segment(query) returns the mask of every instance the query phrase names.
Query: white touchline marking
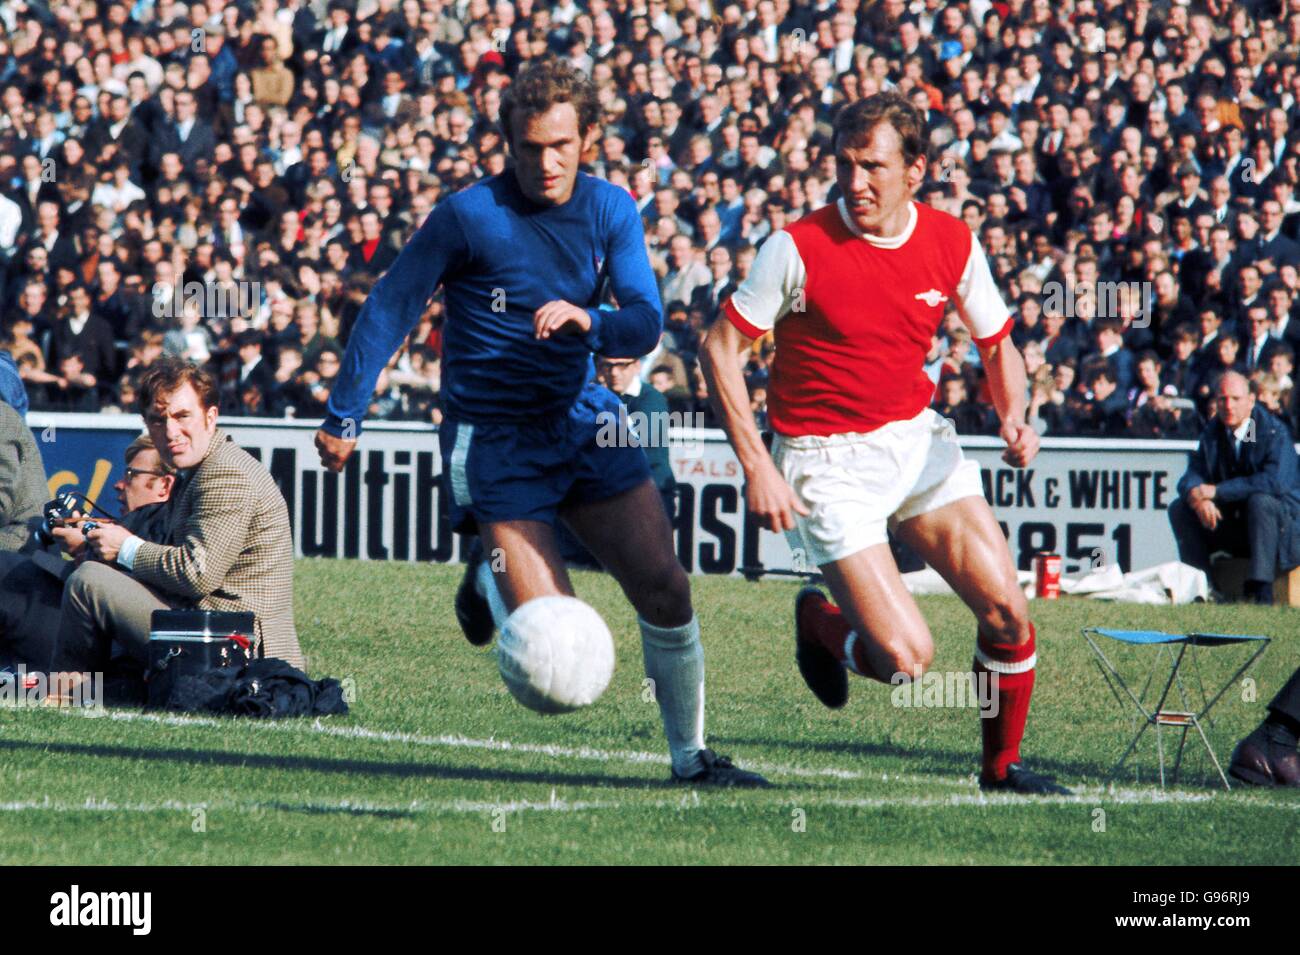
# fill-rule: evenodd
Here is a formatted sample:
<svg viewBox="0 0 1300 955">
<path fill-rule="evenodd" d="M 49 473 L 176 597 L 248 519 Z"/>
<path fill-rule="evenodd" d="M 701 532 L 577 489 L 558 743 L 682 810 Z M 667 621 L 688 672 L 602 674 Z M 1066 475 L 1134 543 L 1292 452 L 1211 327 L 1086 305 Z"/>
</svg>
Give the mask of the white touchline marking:
<svg viewBox="0 0 1300 955">
<path fill-rule="evenodd" d="M 63 813 L 104 812 L 130 813 L 216 811 L 332 812 L 359 815 L 392 814 L 464 814 L 504 812 L 579 812 L 612 810 L 767 809 L 783 812 L 793 801 L 788 797 L 769 801 L 747 802 L 701 796 L 694 789 L 678 798 L 640 801 L 597 800 L 566 800 L 552 795 L 548 801 L 524 800 L 493 801 L 464 799 L 435 801 L 416 800 L 406 803 L 375 803 L 365 800 L 340 800 L 335 802 L 241 801 L 208 801 L 191 803 L 172 800 L 122 803 L 91 798 L 81 802 L 56 802 L 49 799 L 0 803 L 0 813 L 45 812 Z M 865 809 L 897 808 L 916 809 L 1046 805 L 1145 804 L 1217 803 L 1300 812 L 1300 803 L 1282 803 L 1256 798 L 1236 798 L 1215 793 L 1153 792 L 1123 790 L 1101 799 L 1091 795 L 1033 797 L 1015 794 L 992 794 L 906 797 L 812 798 L 797 800 L 801 807 L 816 808 Z"/>
<path fill-rule="evenodd" d="M 570 747 L 551 744 L 522 743 L 496 739 L 476 739 L 454 734 L 427 736 L 403 732 L 351 727 L 325 726 L 319 719 L 311 723 L 246 722 L 242 728 L 252 731 L 274 731 L 437 747 L 470 748 L 540 754 L 555 758 L 581 759 L 605 762 L 668 765 L 670 761 L 666 754 L 639 751 L 605 750 L 588 747 Z M 745 766 L 759 772 L 796 777 L 825 777 L 848 780 L 875 780 L 908 784 L 942 785 L 970 788 L 978 786 L 974 777 L 950 778 L 913 774 L 886 773 L 854 770 L 832 767 L 810 768 L 746 760 Z M 122 722 L 144 722 L 170 726 L 229 728 L 232 723 L 211 718 L 115 711 L 93 717 L 77 709 L 55 709 L 56 713 Z"/>
<path fill-rule="evenodd" d="M 1247 804 L 1279 808 L 1300 808 L 1300 803 L 1274 802 L 1239 795 L 1240 789 L 1232 793 L 1168 791 L 1154 785 L 1122 787 L 1115 783 L 1073 787 L 1073 796 L 1028 796 L 1012 793 L 980 793 L 976 777 L 950 777 L 850 770 L 832 767 L 814 769 L 747 760 L 745 765 L 763 773 L 801 777 L 823 777 L 915 785 L 948 786 L 973 791 L 962 795 L 889 799 L 821 799 L 809 804 L 871 807 L 944 805 L 1063 804 L 1086 801 L 1120 803 L 1143 802 L 1207 802 L 1216 798 L 1230 800 L 1234 805 Z M 667 755 L 640 751 L 612 750 L 471 738 L 453 734 L 433 736 L 356 727 L 325 726 L 319 719 L 309 723 L 245 722 L 242 729 L 308 734 L 435 747 L 472 748 L 509 752 L 535 753 L 557 758 L 585 759 L 594 761 L 668 765 Z M 86 718 L 106 718 L 120 722 L 144 722 L 171 726 L 228 729 L 232 722 L 206 717 L 116 711 L 94 717 L 76 709 L 41 710 Z M 602 804 L 596 808 L 614 808 L 623 804 Z M 640 802 L 631 805 L 643 806 L 659 804 Z"/>
</svg>

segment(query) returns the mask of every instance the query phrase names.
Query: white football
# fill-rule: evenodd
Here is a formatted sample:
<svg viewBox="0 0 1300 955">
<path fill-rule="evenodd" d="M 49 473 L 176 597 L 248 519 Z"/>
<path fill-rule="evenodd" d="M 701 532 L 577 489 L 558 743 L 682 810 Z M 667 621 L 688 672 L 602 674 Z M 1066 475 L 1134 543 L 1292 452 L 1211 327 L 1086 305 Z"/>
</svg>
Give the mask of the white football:
<svg viewBox="0 0 1300 955">
<path fill-rule="evenodd" d="M 564 713 L 592 704 L 601 696 L 610 681 L 614 668 L 615 654 L 612 636 L 605 622 L 593 608 L 574 597 L 557 595 L 535 598 L 518 607 L 506 620 L 497 643 L 497 655 L 500 672 L 510 693 L 526 707 L 544 713 Z"/>
</svg>

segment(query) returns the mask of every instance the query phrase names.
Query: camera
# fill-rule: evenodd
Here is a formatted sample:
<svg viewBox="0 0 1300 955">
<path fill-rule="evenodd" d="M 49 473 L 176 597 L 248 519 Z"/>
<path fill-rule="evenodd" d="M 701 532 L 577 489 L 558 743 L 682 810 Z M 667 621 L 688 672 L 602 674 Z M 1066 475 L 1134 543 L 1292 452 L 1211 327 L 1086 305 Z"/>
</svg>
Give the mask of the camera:
<svg viewBox="0 0 1300 955">
<path fill-rule="evenodd" d="M 43 520 L 40 526 L 33 534 L 42 546 L 53 546 L 56 542 L 52 532 L 54 528 L 64 526 L 82 511 L 82 496 L 75 492 L 70 491 L 59 495 L 43 506 Z"/>
</svg>

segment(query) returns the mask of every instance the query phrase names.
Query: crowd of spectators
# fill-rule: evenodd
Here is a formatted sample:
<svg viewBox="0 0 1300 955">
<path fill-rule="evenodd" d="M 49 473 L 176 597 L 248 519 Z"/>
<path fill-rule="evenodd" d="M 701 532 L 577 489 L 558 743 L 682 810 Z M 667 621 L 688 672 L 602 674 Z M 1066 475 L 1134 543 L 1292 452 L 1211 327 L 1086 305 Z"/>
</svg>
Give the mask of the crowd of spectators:
<svg viewBox="0 0 1300 955">
<path fill-rule="evenodd" d="M 1030 412 L 1048 434 L 1191 438 L 1214 409 L 1207 396 L 1227 368 L 1251 375 L 1263 403 L 1295 430 L 1300 394 L 1291 387 L 1300 327 L 1293 319 L 1300 288 L 1300 2 L 1101 0 L 837 0 L 813 4 L 788 0 L 195 0 L 16 0 L 0 7 L 0 343 L 15 356 L 35 410 L 129 411 L 139 374 L 162 354 L 209 363 L 221 382 L 224 413 L 320 418 L 351 327 L 370 288 L 439 199 L 509 166 L 497 119 L 502 90 L 525 61 L 544 56 L 564 57 L 592 75 L 602 104 L 601 135 L 583 168 L 627 188 L 643 213 L 649 257 L 660 278 L 667 332 L 641 373 L 678 410 L 712 416 L 696 359 L 700 339 L 770 233 L 837 198 L 830 126 L 838 107 L 881 90 L 899 90 L 924 113 L 930 145 L 929 175 L 917 198 L 962 218 L 978 238 L 1014 317 L 1029 373 Z M 379 384 L 371 417 L 438 422 L 442 303 L 437 297 Z M 955 313 L 947 315 L 928 355 L 936 406 L 966 434 L 996 431 L 976 348 Z M 755 414 L 763 424 L 772 342 L 759 341 L 745 368 Z"/>
</svg>

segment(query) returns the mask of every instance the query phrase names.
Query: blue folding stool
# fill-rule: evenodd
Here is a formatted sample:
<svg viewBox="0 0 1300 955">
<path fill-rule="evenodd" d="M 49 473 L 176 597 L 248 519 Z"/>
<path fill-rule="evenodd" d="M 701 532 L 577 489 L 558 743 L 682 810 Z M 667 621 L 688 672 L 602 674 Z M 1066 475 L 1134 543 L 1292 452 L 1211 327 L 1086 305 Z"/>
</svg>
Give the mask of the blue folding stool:
<svg viewBox="0 0 1300 955">
<path fill-rule="evenodd" d="M 1109 775 L 1114 776 L 1124 764 L 1148 728 L 1155 726 L 1162 789 L 1165 785 L 1164 751 L 1161 728 L 1165 726 L 1181 728 L 1182 732 L 1172 773 L 1172 782 L 1176 783 L 1188 729 L 1196 729 L 1225 787 L 1232 789 L 1202 728 L 1202 721 L 1234 682 L 1248 670 L 1265 650 L 1271 638 L 1264 636 L 1203 633 L 1176 634 L 1161 632 L 1088 627 L 1082 631 L 1098 660 L 1098 666 L 1110 689 L 1122 706 L 1123 702 L 1115 684 L 1126 694 L 1143 718 L 1143 724 Z M 1209 647 L 1258 643 L 1258 648 L 1212 698 L 1208 698 L 1197 666 L 1194 661 L 1202 704 L 1199 710 L 1194 709 L 1180 671 L 1189 647 Z M 1094 639 L 1094 635 L 1103 636 L 1131 646 L 1155 645 L 1158 654 L 1140 692 L 1134 693 Z M 1143 701 L 1166 653 L 1170 664 L 1169 675 L 1153 708 L 1149 710 Z M 1166 703 L 1176 684 L 1182 710 L 1165 709 Z"/>
</svg>

